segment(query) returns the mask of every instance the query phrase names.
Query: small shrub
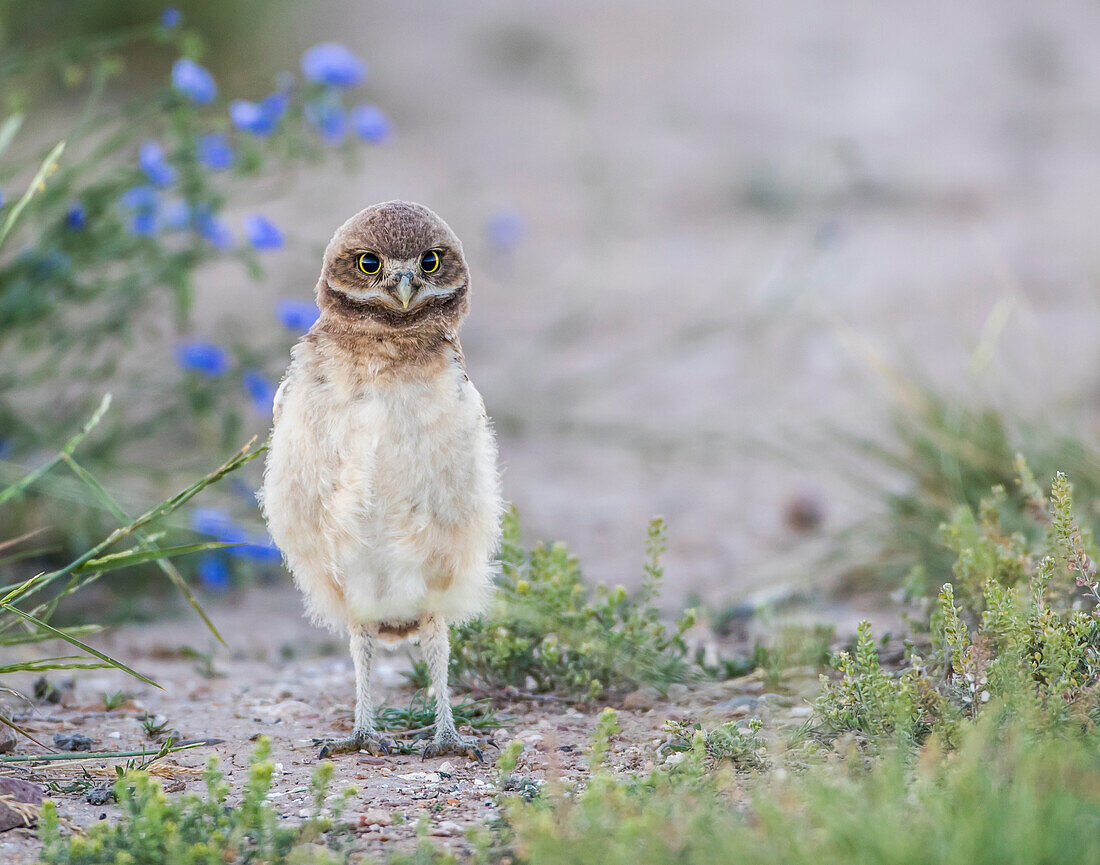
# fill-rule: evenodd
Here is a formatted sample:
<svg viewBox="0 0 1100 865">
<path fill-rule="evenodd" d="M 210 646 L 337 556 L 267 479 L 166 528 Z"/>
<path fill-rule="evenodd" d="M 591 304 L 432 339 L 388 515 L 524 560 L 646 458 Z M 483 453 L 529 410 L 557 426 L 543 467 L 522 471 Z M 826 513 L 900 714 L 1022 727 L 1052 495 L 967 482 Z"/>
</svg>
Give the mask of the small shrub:
<svg viewBox="0 0 1100 865">
<path fill-rule="evenodd" d="M 750 770 L 766 768 L 768 764 L 764 756 L 764 745 L 757 736 L 764 724 L 758 719 L 753 719 L 743 724 L 730 721 L 708 731 L 697 723 L 670 720 L 665 723 L 664 730 L 671 737 L 659 749 L 659 753 L 686 753 L 693 750 L 698 751 L 709 769 L 728 763 L 738 770 Z"/>
<path fill-rule="evenodd" d="M 49 801 L 43 804 L 40 819 L 40 834 L 44 844 L 41 856 L 41 865 L 223 865 L 228 862 L 248 862 L 257 865 L 335 865 L 348 859 L 335 834 L 326 838 L 354 790 L 349 788 L 334 798 L 326 811 L 333 766 L 328 762 L 318 765 L 312 777 L 313 815 L 300 825 L 287 825 L 272 808 L 267 799 L 271 784 L 272 764 L 267 760 L 271 744 L 263 737 L 251 758 L 248 781 L 241 802 L 229 805 L 229 790 L 212 757 L 205 773 L 207 798 L 189 794 L 172 799 L 165 796 L 158 781 L 143 772 L 126 773 L 114 786 L 121 813 L 118 822 L 100 822 L 90 827 L 86 835 L 62 836 L 56 807 Z"/>
<path fill-rule="evenodd" d="M 517 514 L 514 509 L 505 516 L 501 559 L 502 571 L 495 600 L 487 616 L 455 628 L 452 637 L 451 673 L 454 681 L 493 690 L 508 687 L 561 694 L 579 700 L 593 700 L 609 691 L 615 693 L 649 683 L 660 690 L 695 673 L 683 635 L 694 622 L 694 612 L 687 610 L 672 629 L 663 624 L 657 604 L 663 572 L 659 559 L 665 548 L 665 523 L 656 518 L 649 527 L 643 586 L 633 598 L 620 586 L 609 590 L 601 585 L 591 592 L 583 581 L 577 561 L 562 544 L 538 545 L 529 551 L 522 548 Z M 413 672 L 413 682 L 423 687 L 428 676 L 420 663 Z"/>
<path fill-rule="evenodd" d="M 1100 599 L 1091 541 L 1074 517 L 1071 487 L 1064 474 L 1055 475 L 1049 502 L 1038 492 L 1024 463 L 1020 463 L 1020 486 L 1025 489 L 1035 523 L 1031 541 L 1023 532 L 1005 532 L 1000 519 L 1001 488 L 982 504 L 979 520 L 962 507 L 941 533 L 957 557 L 954 569 L 962 591 L 945 583 L 927 625 L 932 640 L 927 660 L 912 651 L 902 671 L 883 671 L 868 622 L 860 625 L 855 655 L 841 652 L 833 660 L 840 679 L 823 678 L 823 691 L 816 705 L 816 718 L 828 732 L 856 731 L 872 739 L 895 733 L 919 742 L 935 731 L 952 742 L 963 719 L 976 718 L 988 704 L 1014 716 L 1026 715 L 1036 727 L 1091 724 L 1100 718 Z"/>
<path fill-rule="evenodd" d="M 946 723 L 951 714 L 947 701 L 940 695 L 919 659 L 910 658 L 910 667 L 896 674 L 882 669 L 870 624 L 864 620 L 859 626 L 855 652 L 841 651 L 833 657 L 833 668 L 842 675 L 837 681 L 821 675 L 822 692 L 815 704 L 815 720 L 829 733 L 856 732 L 872 738 L 896 735 L 914 741 L 923 741 L 937 725 Z"/>
</svg>

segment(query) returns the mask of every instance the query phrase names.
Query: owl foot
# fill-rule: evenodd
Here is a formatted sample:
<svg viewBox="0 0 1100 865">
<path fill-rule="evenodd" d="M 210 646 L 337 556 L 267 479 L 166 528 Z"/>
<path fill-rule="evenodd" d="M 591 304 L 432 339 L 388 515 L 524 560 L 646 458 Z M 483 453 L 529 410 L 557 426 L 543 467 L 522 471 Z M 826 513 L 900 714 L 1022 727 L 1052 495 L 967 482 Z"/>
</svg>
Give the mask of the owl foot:
<svg viewBox="0 0 1100 865">
<path fill-rule="evenodd" d="M 363 751 L 375 756 L 388 755 L 393 747 L 393 743 L 372 730 L 356 731 L 349 737 L 340 739 L 313 739 L 314 745 L 323 745 L 317 759 L 324 759 L 338 754 L 353 753 Z"/>
<path fill-rule="evenodd" d="M 430 744 L 425 747 L 422 755 L 424 759 L 448 755 L 466 756 L 480 763 L 484 762 L 480 739 L 473 737 L 460 735 L 454 730 L 444 730 L 436 736 Z"/>
</svg>

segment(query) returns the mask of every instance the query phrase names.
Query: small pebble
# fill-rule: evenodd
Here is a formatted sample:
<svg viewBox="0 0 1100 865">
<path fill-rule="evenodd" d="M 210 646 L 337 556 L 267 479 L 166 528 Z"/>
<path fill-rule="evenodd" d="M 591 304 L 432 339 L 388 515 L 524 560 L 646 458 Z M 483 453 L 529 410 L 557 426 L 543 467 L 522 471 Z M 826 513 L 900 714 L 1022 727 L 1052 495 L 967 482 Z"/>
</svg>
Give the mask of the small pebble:
<svg viewBox="0 0 1100 865">
<path fill-rule="evenodd" d="M 622 702 L 623 708 L 631 710 L 648 710 L 653 708 L 660 697 L 659 692 L 651 686 L 644 686 L 632 692 L 625 697 Z"/>
<path fill-rule="evenodd" d="M 116 800 L 115 792 L 110 784 L 101 784 L 92 788 L 86 793 L 85 800 L 87 803 L 95 806 L 101 806 Z"/>
<path fill-rule="evenodd" d="M 439 783 L 441 779 L 440 775 L 436 772 L 430 772 L 416 771 L 398 776 L 404 780 L 411 781 L 433 783 Z"/>
<path fill-rule="evenodd" d="M 380 809 L 371 809 L 358 816 L 358 826 L 387 826 L 392 825 L 393 821 L 392 815 L 387 811 Z"/>
<path fill-rule="evenodd" d="M 86 752 L 92 750 L 93 743 L 90 738 L 80 733 L 59 733 L 54 736 L 54 743 L 57 748 L 63 751 L 72 752 Z"/>
</svg>

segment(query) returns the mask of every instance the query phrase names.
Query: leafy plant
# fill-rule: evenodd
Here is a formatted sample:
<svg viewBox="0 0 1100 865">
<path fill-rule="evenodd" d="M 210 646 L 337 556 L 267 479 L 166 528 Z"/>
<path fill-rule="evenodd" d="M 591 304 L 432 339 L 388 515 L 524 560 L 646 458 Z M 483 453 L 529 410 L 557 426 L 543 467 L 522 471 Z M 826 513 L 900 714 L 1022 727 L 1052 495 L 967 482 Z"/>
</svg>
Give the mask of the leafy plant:
<svg viewBox="0 0 1100 865">
<path fill-rule="evenodd" d="M 764 724 L 758 718 L 742 724 L 731 721 L 706 731 L 701 724 L 675 720 L 666 721 L 664 728 L 670 739 L 660 746 L 659 753 L 685 753 L 695 750 L 710 768 L 727 763 L 740 770 L 762 769 L 767 767 L 763 744 L 757 736 Z"/>
<path fill-rule="evenodd" d="M 118 690 L 112 693 L 104 693 L 101 698 L 104 711 L 111 712 L 121 707 L 134 697 L 133 695 L 123 690 Z"/>
<path fill-rule="evenodd" d="M 85 835 L 63 836 L 56 807 L 49 799 L 41 807 L 40 834 L 44 844 L 41 856 L 42 865 L 103 865 L 108 862 L 135 865 L 222 865 L 226 862 L 248 862 L 266 865 L 298 865 L 305 862 L 326 865 L 347 861 L 348 852 L 334 828 L 354 791 L 352 787 L 330 799 L 329 792 L 333 770 L 332 763 L 321 763 L 314 771 L 311 783 L 313 802 L 312 815 L 298 826 L 283 822 L 268 802 L 273 766 L 269 761 L 270 743 L 262 737 L 253 755 L 242 800 L 232 808 L 227 805 L 230 791 L 217 767 L 217 759 L 211 759 L 205 773 L 206 799 L 190 793 L 174 799 L 166 797 L 157 781 L 142 771 L 127 772 L 113 785 L 122 815 L 117 822 L 94 824 Z"/>
<path fill-rule="evenodd" d="M 517 512 L 513 509 L 505 516 L 500 578 L 492 607 L 484 617 L 455 628 L 452 635 L 451 679 L 472 688 L 530 690 L 584 700 L 650 683 L 663 691 L 671 682 L 682 681 L 695 673 L 683 635 L 694 622 L 694 611 L 687 610 L 672 629 L 666 626 L 656 605 L 664 573 L 659 560 L 666 546 L 664 520 L 654 519 L 649 527 L 642 589 L 632 598 L 621 585 L 610 590 L 600 585 L 592 592 L 583 582 L 577 561 L 562 544 L 523 549 Z M 422 688 L 427 682 L 427 671 L 420 662 L 413 670 L 413 682 Z"/>
<path fill-rule="evenodd" d="M 927 660 L 913 650 L 901 672 L 885 671 L 881 666 L 869 623 L 861 623 L 855 655 L 842 651 L 833 661 L 840 680 L 823 677 L 823 690 L 816 707 L 817 720 L 830 732 L 857 731 L 871 738 L 897 733 L 919 742 L 935 731 L 951 742 L 963 719 L 977 717 L 988 704 L 1007 714 L 1028 716 L 1037 728 L 1094 723 L 1100 718 L 1100 612 L 1095 561 L 1090 538 L 1074 517 L 1071 488 L 1065 474 L 1055 475 L 1049 502 L 1040 492 L 1025 464 L 1020 460 L 1020 477 L 1035 524 L 1032 541 L 1022 532 L 1007 533 L 1001 525 L 997 504 L 1004 499 L 1001 487 L 981 505 L 979 520 L 963 507 L 942 533 L 955 553 L 961 595 L 950 582 L 944 585 L 928 623 L 932 643 Z"/>
</svg>

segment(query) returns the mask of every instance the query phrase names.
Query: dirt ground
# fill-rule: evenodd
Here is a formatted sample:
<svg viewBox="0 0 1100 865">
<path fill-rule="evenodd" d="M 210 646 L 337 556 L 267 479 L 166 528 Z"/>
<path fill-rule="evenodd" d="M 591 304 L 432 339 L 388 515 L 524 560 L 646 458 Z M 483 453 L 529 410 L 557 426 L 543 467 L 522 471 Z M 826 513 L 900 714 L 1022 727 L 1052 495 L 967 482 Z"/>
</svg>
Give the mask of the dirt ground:
<svg viewBox="0 0 1100 865">
<path fill-rule="evenodd" d="M 163 686 L 162 692 L 113 672 L 81 675 L 60 704 L 41 704 L 16 717 L 47 744 L 56 733 L 79 732 L 90 738 L 96 751 L 125 751 L 153 747 L 139 720 L 144 714 L 163 715 L 182 740 L 221 739 L 221 743 L 174 755 L 160 763 L 165 789 L 204 791 L 199 773 L 211 753 L 217 753 L 228 781 L 237 791 L 247 776 L 248 757 L 259 735 L 270 737 L 275 768 L 271 800 L 279 814 L 292 821 L 306 815 L 311 805 L 308 783 L 318 752 L 312 738 L 349 731 L 354 682 L 345 647 L 303 620 L 299 599 L 289 591 L 253 592 L 214 610 L 228 637 L 231 648 L 214 652 L 213 671 L 180 652 L 203 637 L 190 618 L 123 628 L 102 643 Z M 460 848 L 468 844 L 462 833 L 492 817 L 500 779 L 493 766 L 500 747 L 518 738 L 525 744 L 516 775 L 542 782 L 548 779 L 577 780 L 585 775 L 584 753 L 595 727 L 596 706 L 583 711 L 558 701 L 497 702 L 506 726 L 487 736 L 486 765 L 455 757 L 425 760 L 418 756 L 343 755 L 335 760 L 334 792 L 350 784 L 359 789 L 343 818 L 357 827 L 356 848 L 374 854 L 415 843 L 417 825 L 425 818 L 437 844 Z M 770 693 L 753 677 L 691 689 L 676 685 L 667 701 L 643 691 L 627 698 L 619 716 L 623 731 L 613 742 L 611 765 L 623 771 L 643 771 L 666 758 L 656 750 L 667 737 L 659 729 L 667 718 L 719 721 L 752 716 L 766 719 L 771 735 L 806 719 L 817 677 L 807 674 L 801 690 Z M 380 654 L 375 669 L 375 698 L 380 704 L 407 705 L 412 694 L 400 672 L 408 666 L 406 651 Z M 92 760 L 70 765 L 3 766 L 0 772 L 38 781 L 69 783 L 83 768 L 106 779 L 119 761 Z M 54 794 L 61 815 L 80 826 L 117 816 L 117 805 L 89 805 L 82 792 Z M 29 829 L 0 833 L 0 862 L 9 865 L 33 863 L 38 843 Z M 102 698 L 121 689 L 133 695 L 121 707 L 105 713 Z M 34 753 L 38 748 L 21 743 L 19 753 Z"/>
</svg>

